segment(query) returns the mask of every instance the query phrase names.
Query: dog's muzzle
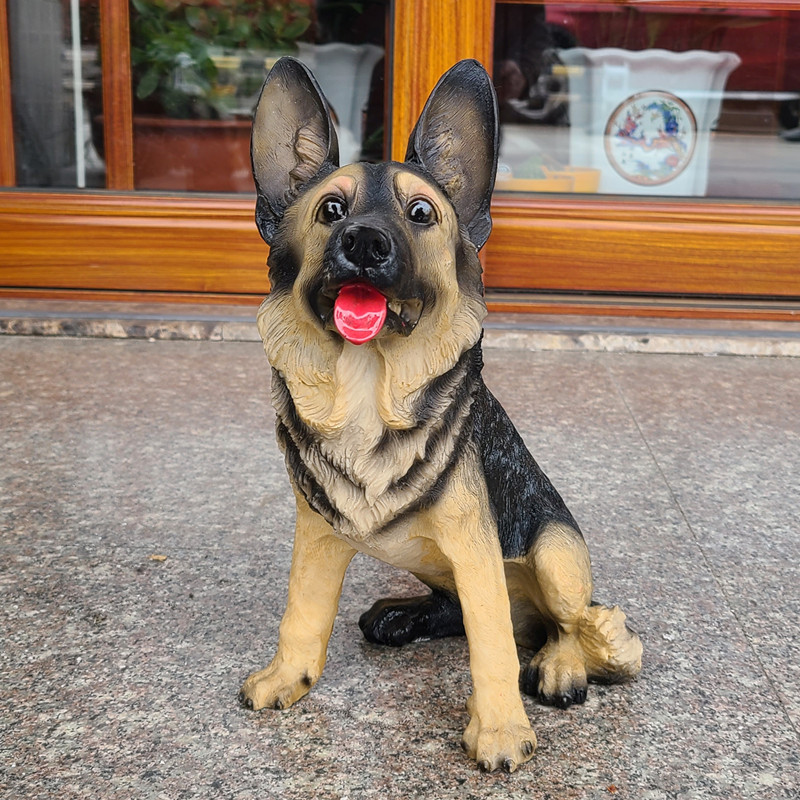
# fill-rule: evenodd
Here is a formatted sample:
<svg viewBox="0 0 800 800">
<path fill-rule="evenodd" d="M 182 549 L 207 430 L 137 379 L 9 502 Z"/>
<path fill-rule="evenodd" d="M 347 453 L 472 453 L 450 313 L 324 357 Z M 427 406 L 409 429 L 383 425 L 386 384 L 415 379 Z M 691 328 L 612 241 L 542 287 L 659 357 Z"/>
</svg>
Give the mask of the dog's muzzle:
<svg viewBox="0 0 800 800">
<path fill-rule="evenodd" d="M 325 256 L 322 281 L 310 298 L 312 306 L 326 329 L 337 331 L 343 338 L 355 344 L 362 344 L 385 332 L 409 335 L 420 320 L 424 305 L 422 286 L 414 285 L 409 272 L 410 257 L 390 232 L 362 221 L 350 221 L 332 235 Z"/>
</svg>

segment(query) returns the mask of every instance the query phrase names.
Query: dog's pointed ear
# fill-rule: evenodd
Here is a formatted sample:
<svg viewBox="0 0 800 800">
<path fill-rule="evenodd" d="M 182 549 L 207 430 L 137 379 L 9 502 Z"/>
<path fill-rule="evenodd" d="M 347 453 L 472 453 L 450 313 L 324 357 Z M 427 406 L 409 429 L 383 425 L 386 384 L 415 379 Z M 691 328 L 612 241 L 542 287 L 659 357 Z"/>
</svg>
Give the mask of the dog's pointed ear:
<svg viewBox="0 0 800 800">
<path fill-rule="evenodd" d="M 304 185 L 317 176 L 331 172 L 339 166 L 338 142 L 328 105 L 313 75 L 300 61 L 284 56 L 274 66 L 265 80 L 254 114 L 251 141 L 251 160 L 257 192 L 256 220 L 261 236 L 270 245 L 277 227 L 287 208 L 297 196 Z"/>
<path fill-rule="evenodd" d="M 497 99 L 491 80 L 481 64 L 474 60 L 465 60 L 458 63 L 443 75 L 432 92 L 409 139 L 406 161 L 420 166 L 431 175 L 451 201 L 472 242 L 480 250 L 491 232 L 490 205 L 497 165 L 499 141 Z"/>
</svg>

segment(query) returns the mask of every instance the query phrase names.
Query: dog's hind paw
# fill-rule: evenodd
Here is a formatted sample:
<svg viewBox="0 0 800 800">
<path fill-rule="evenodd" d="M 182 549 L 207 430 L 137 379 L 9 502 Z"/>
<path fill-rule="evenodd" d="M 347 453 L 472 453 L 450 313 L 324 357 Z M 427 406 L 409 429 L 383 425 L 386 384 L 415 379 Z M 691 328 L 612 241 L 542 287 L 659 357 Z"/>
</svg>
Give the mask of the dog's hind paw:
<svg viewBox="0 0 800 800">
<path fill-rule="evenodd" d="M 286 709 L 306 694 L 316 681 L 306 672 L 294 668 L 286 664 L 278 665 L 273 661 L 268 667 L 249 676 L 242 686 L 238 696 L 239 702 L 245 707 L 251 710 L 258 710 L 266 707 L 276 710 Z"/>
<path fill-rule="evenodd" d="M 575 704 L 583 704 L 587 696 L 587 676 L 582 651 L 570 639 L 562 639 L 545 645 L 522 672 L 520 680 L 520 688 L 524 693 L 538 698 L 543 703 L 565 709 Z"/>
<path fill-rule="evenodd" d="M 589 688 L 579 679 L 577 683 L 571 683 L 567 680 L 567 685 L 563 685 L 563 673 L 561 682 L 557 677 L 548 681 L 540 681 L 540 671 L 538 666 L 529 665 L 522 671 L 520 679 L 520 688 L 525 694 L 537 698 L 543 703 L 564 709 L 585 703 Z M 553 686 L 556 688 L 548 688 L 548 685 Z"/>
<path fill-rule="evenodd" d="M 419 597 L 379 600 L 359 618 L 359 625 L 366 639 L 372 643 L 393 646 L 400 646 L 416 641 L 460 635 L 465 635 L 460 604 L 442 592 L 435 591 L 430 594 Z"/>
<path fill-rule="evenodd" d="M 536 697 L 544 703 L 565 709 L 586 701 L 588 679 L 597 682 L 620 682 L 634 677 L 641 668 L 642 646 L 638 635 L 627 627 L 624 613 L 617 607 L 609 608 L 596 603 L 587 608 L 574 634 L 549 639 L 523 671 L 520 678 L 520 688 L 524 693 Z"/>
</svg>

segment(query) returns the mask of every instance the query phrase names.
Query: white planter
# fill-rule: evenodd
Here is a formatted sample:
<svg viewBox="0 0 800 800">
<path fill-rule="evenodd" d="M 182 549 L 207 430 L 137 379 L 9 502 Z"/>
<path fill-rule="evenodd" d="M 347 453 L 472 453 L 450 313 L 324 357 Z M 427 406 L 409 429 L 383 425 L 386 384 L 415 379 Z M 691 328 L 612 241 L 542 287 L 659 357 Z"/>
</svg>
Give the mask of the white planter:
<svg viewBox="0 0 800 800">
<path fill-rule="evenodd" d="M 373 69 L 384 53 L 383 49 L 375 45 L 367 44 L 357 45 L 337 42 L 321 45 L 298 42 L 298 58 L 312 70 L 323 92 L 336 114 L 340 156 L 340 161 L 342 165 L 358 160 L 361 151 L 363 128 L 363 116 L 368 99 Z"/>
<path fill-rule="evenodd" d="M 632 51 L 615 48 L 573 48 L 558 52 L 570 75 L 570 163 L 575 166 L 591 167 L 601 170 L 599 191 L 604 193 L 684 196 L 701 196 L 706 194 L 711 133 L 718 119 L 725 84 L 729 75 L 742 61 L 735 53 L 699 51 L 675 52 L 659 49 Z"/>
</svg>

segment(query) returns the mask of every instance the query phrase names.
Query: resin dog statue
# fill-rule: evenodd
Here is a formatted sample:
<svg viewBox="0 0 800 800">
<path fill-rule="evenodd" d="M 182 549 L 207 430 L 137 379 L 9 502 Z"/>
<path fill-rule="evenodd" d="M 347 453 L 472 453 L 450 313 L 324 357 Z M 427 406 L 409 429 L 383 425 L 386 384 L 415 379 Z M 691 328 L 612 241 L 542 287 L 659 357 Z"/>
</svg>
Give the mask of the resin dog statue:
<svg viewBox="0 0 800 800">
<path fill-rule="evenodd" d="M 486 313 L 478 252 L 491 231 L 490 206 L 498 152 L 497 103 L 489 77 L 476 61 L 462 61 L 444 75 L 432 93 L 411 136 L 405 163 L 338 165 L 337 140 L 328 107 L 311 73 L 297 60 L 283 58 L 267 77 L 254 117 L 252 155 L 257 194 L 256 221 L 269 249 L 271 292 L 259 309 L 258 325 L 272 369 L 272 396 L 277 415 L 277 433 L 296 498 L 296 528 L 287 604 L 273 661 L 245 681 L 239 698 L 247 707 L 285 709 L 307 693 L 321 676 L 346 569 L 357 550 L 409 571 L 431 589 L 424 597 L 379 600 L 359 620 L 368 641 L 391 645 L 467 633 L 473 689 L 462 746 L 483 770 L 512 770 L 532 757 L 536 743 L 519 690 L 564 708 L 586 700 L 587 680 L 620 681 L 640 670 L 641 645 L 619 609 L 593 604 L 589 554 L 576 522 L 482 379 L 482 322 Z M 521 676 L 516 644 L 537 652 Z"/>
</svg>

